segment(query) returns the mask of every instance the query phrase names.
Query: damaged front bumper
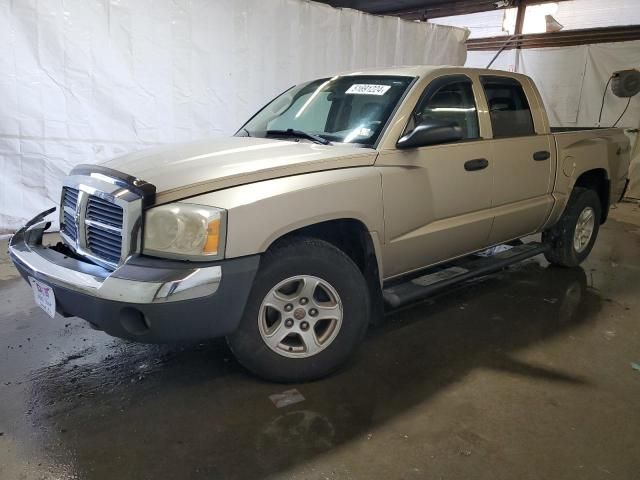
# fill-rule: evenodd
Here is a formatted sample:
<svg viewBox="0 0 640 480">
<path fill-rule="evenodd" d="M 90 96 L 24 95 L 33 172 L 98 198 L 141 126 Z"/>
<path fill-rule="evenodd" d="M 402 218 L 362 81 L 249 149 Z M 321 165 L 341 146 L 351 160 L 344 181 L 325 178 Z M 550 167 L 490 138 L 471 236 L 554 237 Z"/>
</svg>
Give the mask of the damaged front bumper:
<svg viewBox="0 0 640 480">
<path fill-rule="evenodd" d="M 14 235 L 9 242 L 10 257 L 25 280 L 33 278 L 51 287 L 55 295 L 57 312 L 65 316 L 77 316 L 86 320 L 96 327 L 114 336 L 152 343 L 204 339 L 225 335 L 235 330 L 239 322 L 259 264 L 259 255 L 208 263 L 198 263 L 159 259 L 134 255 L 113 271 L 67 254 L 63 250 L 42 245 L 43 234 L 50 224 L 44 219 L 56 209 L 52 208 L 36 216 Z"/>
</svg>

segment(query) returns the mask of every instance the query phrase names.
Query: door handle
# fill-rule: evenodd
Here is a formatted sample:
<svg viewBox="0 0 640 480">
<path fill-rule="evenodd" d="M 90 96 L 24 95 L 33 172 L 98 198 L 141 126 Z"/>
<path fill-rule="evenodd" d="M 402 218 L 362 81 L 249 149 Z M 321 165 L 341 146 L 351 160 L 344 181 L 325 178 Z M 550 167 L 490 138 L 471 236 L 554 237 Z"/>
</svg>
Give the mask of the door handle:
<svg viewBox="0 0 640 480">
<path fill-rule="evenodd" d="M 475 171 L 485 169 L 489 164 L 488 160 L 487 160 L 483 158 L 478 158 L 480 159 L 476 159 L 465 161 L 464 166 L 465 170 L 470 171 Z"/>
<path fill-rule="evenodd" d="M 549 159 L 550 155 L 550 152 L 546 151 L 538 151 L 533 154 L 533 159 L 536 161 L 543 161 Z"/>
</svg>

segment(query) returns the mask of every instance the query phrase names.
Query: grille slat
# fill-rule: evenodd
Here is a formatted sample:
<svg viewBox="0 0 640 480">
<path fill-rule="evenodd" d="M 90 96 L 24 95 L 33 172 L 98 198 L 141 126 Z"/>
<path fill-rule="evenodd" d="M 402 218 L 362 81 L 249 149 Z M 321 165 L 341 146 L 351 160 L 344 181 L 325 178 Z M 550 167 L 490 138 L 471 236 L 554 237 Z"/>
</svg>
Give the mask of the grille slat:
<svg viewBox="0 0 640 480">
<path fill-rule="evenodd" d="M 107 224 L 116 227 L 120 228 L 122 221 L 122 217 L 118 218 L 113 216 L 103 214 L 99 214 L 94 211 L 89 210 L 87 213 L 86 218 L 90 220 L 94 220 L 98 222 Z"/>
<path fill-rule="evenodd" d="M 105 215 L 112 216 L 115 218 L 122 218 L 122 210 L 118 211 L 114 209 L 110 209 L 101 205 L 91 204 L 88 206 L 88 210 L 93 212 L 97 215 Z"/>
<path fill-rule="evenodd" d="M 92 198 L 91 197 L 91 201 L 87 207 L 93 210 L 111 215 L 118 216 L 122 217 L 122 209 L 116 205 L 106 205 L 102 203 L 99 203 Z M 116 206 L 118 208 L 112 208 Z"/>
<path fill-rule="evenodd" d="M 94 224 L 86 224 L 87 240 L 87 246 L 91 253 L 103 259 L 112 263 L 118 263 L 121 257 L 122 239 L 121 234 L 112 231 Z M 123 209 L 118 205 L 109 202 L 101 198 L 94 196 L 89 196 L 87 203 L 86 216 L 87 219 L 116 227 L 122 229 L 123 223 Z"/>
<path fill-rule="evenodd" d="M 90 247 L 92 251 L 99 250 L 108 252 L 113 255 L 120 256 L 120 249 L 114 246 L 105 243 L 101 243 L 98 239 L 98 241 L 90 237 L 89 242 Z"/>
<path fill-rule="evenodd" d="M 103 208 L 109 210 L 122 212 L 122 208 L 117 205 L 101 198 L 96 196 L 90 196 L 90 205 Z"/>
<path fill-rule="evenodd" d="M 103 200 L 96 197 L 90 197 L 87 207 L 86 217 L 91 220 L 99 221 L 114 226 L 121 227 L 123 220 L 123 210 L 117 205 L 108 203 Z"/>
<path fill-rule="evenodd" d="M 78 190 L 68 187 L 64 187 L 64 193 L 63 204 L 73 209 L 75 209 L 77 203 L 78 195 Z"/>
<path fill-rule="evenodd" d="M 117 253 L 117 254 L 109 250 L 94 245 L 92 248 L 92 253 L 102 259 L 112 263 L 118 263 L 121 254 Z"/>
<path fill-rule="evenodd" d="M 114 248 L 119 250 L 121 246 L 121 236 L 112 236 L 104 235 L 104 231 L 97 230 L 93 225 L 89 229 L 89 241 L 102 242 L 106 245 Z"/>
<path fill-rule="evenodd" d="M 73 216 L 69 214 L 66 210 L 63 215 L 63 231 L 69 238 L 73 239 L 77 238 L 77 229 L 75 225 Z"/>
<path fill-rule="evenodd" d="M 63 209 L 62 228 L 63 233 L 73 241 L 75 242 L 78 233 L 75 222 L 74 216 L 64 210 L 65 206 L 75 212 L 78 198 L 78 190 L 68 187 L 64 187 L 63 192 L 62 205 Z"/>
<path fill-rule="evenodd" d="M 99 256 L 104 258 L 110 261 L 117 261 L 120 257 L 120 252 L 116 250 L 106 246 L 102 245 L 92 245 L 92 252 L 95 254 L 99 254 Z"/>
<path fill-rule="evenodd" d="M 106 239 L 108 241 L 114 241 L 121 242 L 121 234 L 118 232 L 112 231 L 108 229 L 102 227 L 102 225 L 96 224 L 87 224 L 91 233 L 99 236 Z"/>
</svg>

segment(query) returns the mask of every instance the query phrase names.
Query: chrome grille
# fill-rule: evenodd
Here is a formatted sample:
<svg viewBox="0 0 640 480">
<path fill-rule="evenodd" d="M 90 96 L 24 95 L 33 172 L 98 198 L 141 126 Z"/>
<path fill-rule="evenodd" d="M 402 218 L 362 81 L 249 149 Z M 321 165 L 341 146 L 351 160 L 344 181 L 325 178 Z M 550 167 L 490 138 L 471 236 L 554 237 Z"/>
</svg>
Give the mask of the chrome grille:
<svg viewBox="0 0 640 480">
<path fill-rule="evenodd" d="M 60 233 L 63 241 L 77 254 L 92 262 L 108 269 L 115 269 L 129 256 L 139 252 L 141 247 L 141 223 L 143 199 L 145 193 L 121 179 L 109 176 L 107 169 L 97 166 L 79 166 L 65 179 L 61 198 L 60 219 L 61 226 Z M 84 173 L 77 173 L 77 168 Z"/>
<path fill-rule="evenodd" d="M 86 228 L 86 237 L 88 250 L 98 257 L 112 263 L 118 263 L 122 254 L 122 239 L 123 211 L 122 207 L 92 195 L 89 195 L 87 203 L 85 220 Z"/>
<path fill-rule="evenodd" d="M 62 207 L 63 213 L 62 222 L 62 231 L 71 239 L 75 241 L 77 237 L 77 227 L 75 222 L 74 213 L 75 213 L 78 199 L 78 190 L 70 187 L 64 187 L 62 197 Z"/>
</svg>

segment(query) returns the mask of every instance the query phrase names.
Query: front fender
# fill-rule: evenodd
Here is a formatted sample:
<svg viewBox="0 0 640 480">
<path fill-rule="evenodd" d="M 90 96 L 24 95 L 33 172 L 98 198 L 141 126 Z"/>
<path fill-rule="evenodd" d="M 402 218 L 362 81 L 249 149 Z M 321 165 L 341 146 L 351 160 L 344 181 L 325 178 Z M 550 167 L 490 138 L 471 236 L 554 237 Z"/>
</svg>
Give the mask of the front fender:
<svg viewBox="0 0 640 480">
<path fill-rule="evenodd" d="M 290 232 L 307 226 L 335 219 L 354 219 L 362 222 L 373 237 L 384 238 L 382 191 L 380 174 L 372 167 L 360 167 L 319 172 L 269 180 L 231 188 L 190 198 L 183 202 L 226 208 L 228 212 L 227 236 L 225 258 L 231 258 L 262 253 L 276 240 Z"/>
</svg>

